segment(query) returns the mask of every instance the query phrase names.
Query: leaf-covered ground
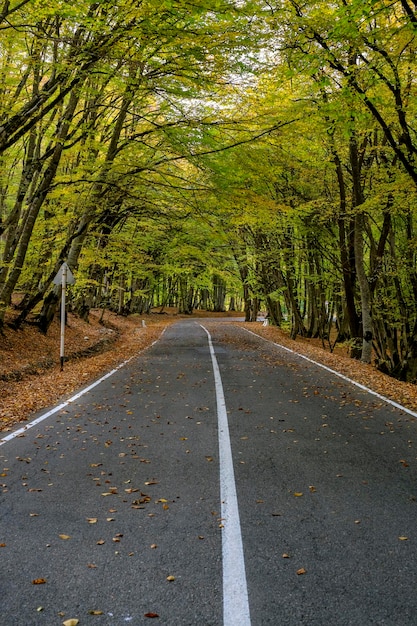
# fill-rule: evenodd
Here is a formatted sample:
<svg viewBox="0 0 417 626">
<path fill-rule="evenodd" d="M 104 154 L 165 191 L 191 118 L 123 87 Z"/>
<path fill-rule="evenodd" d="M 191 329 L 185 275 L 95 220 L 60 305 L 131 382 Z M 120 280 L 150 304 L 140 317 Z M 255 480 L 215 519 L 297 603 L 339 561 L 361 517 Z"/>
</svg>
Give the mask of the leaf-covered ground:
<svg viewBox="0 0 417 626">
<path fill-rule="evenodd" d="M 66 359 L 63 371 L 60 370 L 60 325 L 58 319 L 54 322 L 46 336 L 39 332 L 35 326 L 26 325 L 21 331 L 14 331 L 6 327 L 4 336 L 0 336 L 0 430 L 9 430 L 15 423 L 27 420 L 34 413 L 71 394 L 76 390 L 97 378 L 103 373 L 144 349 L 159 337 L 164 328 L 177 318 L 165 315 L 155 315 L 147 316 L 143 326 L 142 318 L 137 316 L 123 317 L 106 312 L 103 320 L 104 324 L 100 323 L 101 311 L 92 311 L 89 324 L 70 314 L 65 332 L 65 351 Z"/>
<path fill-rule="evenodd" d="M 61 373 L 59 361 L 60 329 L 59 320 L 55 321 L 47 335 L 41 334 L 35 326 L 26 325 L 23 330 L 14 331 L 6 327 L 4 335 L 0 337 L 0 430 L 9 430 L 17 423 L 27 420 L 34 414 L 62 398 L 68 397 L 76 390 L 92 381 L 108 370 L 143 350 L 159 337 L 164 328 L 178 319 L 176 315 L 160 315 L 121 317 L 106 311 L 102 325 L 100 322 L 101 312 L 93 310 L 89 324 L 70 314 L 65 336 L 65 354 L 68 359 Z M 292 341 L 285 332 L 273 327 L 265 327 L 260 323 L 236 323 L 274 342 L 284 345 L 340 372 L 348 377 L 409 408 L 417 411 L 417 386 L 396 381 L 379 372 L 373 367 L 351 359 L 340 349 L 332 354 L 324 350 L 318 341 L 306 340 Z"/>
</svg>

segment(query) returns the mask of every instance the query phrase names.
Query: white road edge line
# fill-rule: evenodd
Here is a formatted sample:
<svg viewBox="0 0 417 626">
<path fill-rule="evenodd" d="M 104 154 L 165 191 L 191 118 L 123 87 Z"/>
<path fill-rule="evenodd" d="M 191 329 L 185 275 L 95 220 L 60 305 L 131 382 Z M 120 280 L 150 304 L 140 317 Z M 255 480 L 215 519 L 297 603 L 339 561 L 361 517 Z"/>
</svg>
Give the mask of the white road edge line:
<svg viewBox="0 0 417 626">
<path fill-rule="evenodd" d="M 310 358 L 287 347 L 272 341 L 250 330 L 242 328 L 247 332 L 281 349 L 291 353 L 331 373 L 345 381 L 372 395 L 398 409 L 414 417 L 417 417 L 417 413 L 390 399 L 355 381 L 335 370 Z"/>
<path fill-rule="evenodd" d="M 223 626 L 251 626 L 244 556 L 233 462 L 226 406 L 221 376 L 210 333 L 204 326 L 200 325 L 207 333 L 215 384 L 218 420 L 219 459 L 220 471 L 220 488 L 222 531 L 223 598 Z"/>
<path fill-rule="evenodd" d="M 40 423 L 46 419 L 60 411 L 93 389 L 126 365 L 140 354 L 140 353 L 134 355 L 120 364 L 115 368 L 67 400 L 38 417 L 21 428 L 4 437 L 0 437 L 0 446 L 1 446 L 13 439 L 23 435 L 26 431 Z M 165 331 L 164 328 L 159 338 L 150 344 L 150 347 L 157 343 Z"/>
</svg>

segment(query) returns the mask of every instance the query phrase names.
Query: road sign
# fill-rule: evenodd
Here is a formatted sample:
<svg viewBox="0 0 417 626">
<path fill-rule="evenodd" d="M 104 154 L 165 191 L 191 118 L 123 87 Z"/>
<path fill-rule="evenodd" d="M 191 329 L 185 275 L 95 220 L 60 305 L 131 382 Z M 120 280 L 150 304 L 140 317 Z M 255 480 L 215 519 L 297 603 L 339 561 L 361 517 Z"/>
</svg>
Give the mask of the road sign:
<svg viewBox="0 0 417 626">
<path fill-rule="evenodd" d="M 66 288 L 67 284 L 75 284 L 75 279 L 67 263 L 64 262 L 55 277 L 53 283 L 61 286 L 61 322 L 60 345 L 60 355 L 61 371 L 63 370 L 64 362 L 65 325 L 66 317 Z"/>
<path fill-rule="evenodd" d="M 56 285 L 62 285 L 63 276 L 66 278 L 65 283 L 72 285 L 76 282 L 74 277 L 67 263 L 65 261 L 61 266 L 52 282 Z"/>
</svg>

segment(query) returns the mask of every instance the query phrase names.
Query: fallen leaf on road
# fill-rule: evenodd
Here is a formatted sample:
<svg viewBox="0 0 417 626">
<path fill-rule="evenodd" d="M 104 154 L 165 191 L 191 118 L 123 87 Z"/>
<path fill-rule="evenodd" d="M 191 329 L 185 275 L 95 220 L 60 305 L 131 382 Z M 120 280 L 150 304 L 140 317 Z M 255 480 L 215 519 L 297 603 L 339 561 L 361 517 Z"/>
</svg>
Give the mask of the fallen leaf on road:
<svg viewBox="0 0 417 626">
<path fill-rule="evenodd" d="M 48 581 L 44 578 L 37 578 L 32 581 L 32 584 L 37 585 L 45 584 Z"/>
<path fill-rule="evenodd" d="M 101 539 L 97 541 L 97 545 L 103 545 L 105 542 L 105 540 Z"/>
<path fill-rule="evenodd" d="M 298 574 L 296 575 L 302 575 L 306 574 L 306 572 L 305 568 L 301 568 L 299 569 L 298 569 L 296 573 Z"/>
<path fill-rule="evenodd" d="M 303 495 L 303 493 L 301 492 L 294 492 L 294 496 L 297 497 L 302 497 Z"/>
<path fill-rule="evenodd" d="M 144 616 L 148 618 L 157 618 L 160 616 L 156 613 L 152 612 L 147 612 L 149 613 L 145 613 Z"/>
<path fill-rule="evenodd" d="M 79 624 L 79 620 L 77 619 L 70 619 L 63 622 L 63 626 L 76 626 Z"/>
<path fill-rule="evenodd" d="M 175 577 L 171 575 L 167 577 L 167 581 L 171 582 L 175 581 Z"/>
<path fill-rule="evenodd" d="M 99 518 L 87 518 L 87 520 L 89 524 L 93 524 L 97 523 L 98 519 Z"/>
<path fill-rule="evenodd" d="M 63 540 L 67 540 L 71 539 L 71 536 L 65 534 L 61 534 L 60 533 L 59 538 Z"/>
<path fill-rule="evenodd" d="M 407 536 L 399 536 L 399 540 L 401 541 L 405 541 L 409 539 L 408 538 Z"/>
<path fill-rule="evenodd" d="M 89 613 L 91 615 L 103 615 L 103 611 L 99 610 L 90 610 Z"/>
</svg>

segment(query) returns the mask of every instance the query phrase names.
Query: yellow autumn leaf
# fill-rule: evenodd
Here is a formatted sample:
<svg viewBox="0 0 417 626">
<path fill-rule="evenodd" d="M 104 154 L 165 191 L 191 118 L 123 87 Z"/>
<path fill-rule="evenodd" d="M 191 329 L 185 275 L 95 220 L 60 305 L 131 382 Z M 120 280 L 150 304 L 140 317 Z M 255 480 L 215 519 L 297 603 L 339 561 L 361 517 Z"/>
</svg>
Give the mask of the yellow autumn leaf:
<svg viewBox="0 0 417 626">
<path fill-rule="evenodd" d="M 171 575 L 167 577 L 167 581 L 171 582 L 175 581 L 175 577 Z"/>
<path fill-rule="evenodd" d="M 401 541 L 405 541 L 409 539 L 408 538 L 407 536 L 399 536 L 399 540 Z"/>
<path fill-rule="evenodd" d="M 71 536 L 64 534 L 59 534 L 59 538 L 63 540 L 68 540 L 72 537 Z"/>
<path fill-rule="evenodd" d="M 294 496 L 297 497 L 302 497 L 303 495 L 303 493 L 301 492 L 294 492 Z"/>
<path fill-rule="evenodd" d="M 63 622 L 63 626 L 76 626 L 79 624 L 79 620 L 77 619 L 68 619 Z"/>
</svg>

